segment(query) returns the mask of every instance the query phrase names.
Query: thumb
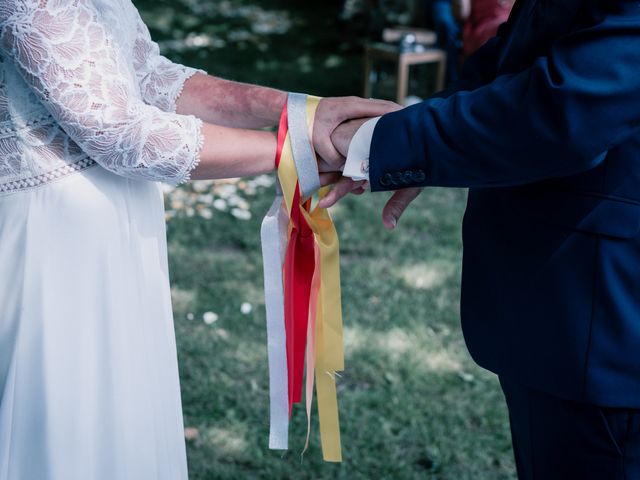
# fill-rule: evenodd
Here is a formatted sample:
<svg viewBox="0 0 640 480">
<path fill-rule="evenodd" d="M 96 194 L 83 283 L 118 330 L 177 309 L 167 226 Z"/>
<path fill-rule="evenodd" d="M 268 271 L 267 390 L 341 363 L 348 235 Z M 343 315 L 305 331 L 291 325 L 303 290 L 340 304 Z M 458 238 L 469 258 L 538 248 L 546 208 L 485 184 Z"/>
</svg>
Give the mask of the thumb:
<svg viewBox="0 0 640 480">
<path fill-rule="evenodd" d="M 408 206 L 421 192 L 423 188 L 409 188 L 407 189 L 399 190 L 394 193 L 385 206 L 383 210 L 383 225 L 389 230 L 393 230 L 396 226 L 401 216 Z"/>
</svg>

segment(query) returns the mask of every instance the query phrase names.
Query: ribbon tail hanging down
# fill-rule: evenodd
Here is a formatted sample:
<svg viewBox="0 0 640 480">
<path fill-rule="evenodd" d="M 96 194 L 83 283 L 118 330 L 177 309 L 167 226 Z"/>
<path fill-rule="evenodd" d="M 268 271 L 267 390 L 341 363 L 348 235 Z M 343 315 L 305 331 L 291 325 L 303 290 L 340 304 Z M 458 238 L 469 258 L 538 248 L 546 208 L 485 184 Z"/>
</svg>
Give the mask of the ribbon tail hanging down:
<svg viewBox="0 0 640 480">
<path fill-rule="evenodd" d="M 306 352 L 307 359 L 306 408 L 309 415 L 314 383 L 316 388 L 323 458 L 327 461 L 341 461 L 341 448 L 335 378 L 337 372 L 344 369 L 338 242 L 337 234 L 328 211 L 316 207 L 311 212 L 311 196 L 320 189 L 320 185 L 317 163 L 311 142 L 311 134 L 315 114 L 320 98 L 290 93 L 280 121 L 276 165 L 282 198 L 275 201 L 263 223 L 263 254 L 265 261 L 265 292 L 266 296 L 271 408 L 270 448 L 287 448 L 287 432 L 292 404 L 301 401 Z M 325 196 L 327 189 L 321 189 L 320 196 Z M 307 448 L 310 422 L 307 426 Z"/>
<path fill-rule="evenodd" d="M 284 322 L 283 262 L 287 240 L 288 217 L 283 207 L 283 196 L 277 196 L 263 221 L 261 231 L 261 236 L 263 253 L 265 300 L 267 324 L 267 342 L 269 377 L 270 421 L 269 448 L 287 450 L 288 446 L 289 410 L 287 360 L 286 349 L 286 334 Z"/>
<path fill-rule="evenodd" d="M 286 342 L 286 332 L 284 320 L 284 290 L 283 267 L 288 238 L 289 215 L 285 206 L 284 197 L 280 182 L 276 178 L 276 197 L 263 220 L 261 228 L 261 239 L 263 259 L 267 336 L 267 345 L 269 376 L 270 419 L 269 449 L 288 450 L 289 407 L 288 390 L 288 376 Z M 279 129 L 275 162 L 277 168 L 279 164 L 286 137 L 286 116 L 287 104 L 285 103 Z"/>
<path fill-rule="evenodd" d="M 342 458 L 336 385 L 335 377 L 344 367 L 339 259 L 339 244 L 336 230 L 328 211 L 317 207 L 310 211 L 311 202 L 306 201 L 300 211 L 314 234 L 314 238 L 319 254 L 318 265 L 320 280 L 320 287 L 317 299 L 315 347 L 316 359 L 315 363 L 317 400 L 323 457 L 325 461 L 340 462 Z M 317 162 L 309 141 L 307 151 L 300 151 L 295 163 L 316 166 Z M 310 97 L 306 104 L 307 123 L 311 131 L 319 99 Z M 319 193 L 320 199 L 328 192 L 328 188 L 322 188 Z"/>
</svg>

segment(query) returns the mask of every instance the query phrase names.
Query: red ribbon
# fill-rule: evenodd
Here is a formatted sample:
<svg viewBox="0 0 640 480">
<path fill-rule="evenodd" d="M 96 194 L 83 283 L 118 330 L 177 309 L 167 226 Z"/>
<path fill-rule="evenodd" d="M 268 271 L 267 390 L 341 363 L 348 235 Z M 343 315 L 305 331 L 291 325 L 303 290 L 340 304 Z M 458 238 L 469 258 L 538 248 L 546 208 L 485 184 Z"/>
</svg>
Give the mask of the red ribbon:
<svg viewBox="0 0 640 480">
<path fill-rule="evenodd" d="M 291 416 L 292 404 L 301 402 L 304 371 L 305 354 L 308 330 L 309 308 L 311 297 L 311 287 L 315 269 L 314 238 L 312 231 L 301 211 L 301 195 L 299 185 L 297 186 L 291 208 L 290 217 L 291 230 L 284 263 L 284 301 L 288 378 L 289 413 Z M 278 143 L 276 157 L 276 169 L 279 166 L 281 155 L 288 130 L 287 104 L 285 103 L 278 130 Z M 311 199 L 305 202 L 304 207 L 309 210 Z"/>
</svg>

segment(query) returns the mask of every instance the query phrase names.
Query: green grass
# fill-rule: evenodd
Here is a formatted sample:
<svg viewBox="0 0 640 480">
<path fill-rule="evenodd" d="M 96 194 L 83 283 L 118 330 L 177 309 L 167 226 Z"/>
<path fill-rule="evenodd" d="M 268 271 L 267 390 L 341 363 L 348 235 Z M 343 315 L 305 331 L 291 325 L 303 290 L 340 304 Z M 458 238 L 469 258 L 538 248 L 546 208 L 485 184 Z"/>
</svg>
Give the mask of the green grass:
<svg viewBox="0 0 640 480">
<path fill-rule="evenodd" d="M 168 223 L 169 254 L 185 426 L 197 429 L 197 437 L 187 440 L 190 479 L 455 479 L 492 480 L 515 478 L 505 404 L 495 376 L 475 366 L 465 348 L 459 325 L 459 309 L 461 250 L 460 227 L 466 196 L 465 190 L 439 189 L 426 190 L 402 219 L 396 232 L 384 231 L 379 215 L 387 195 L 373 194 L 347 199 L 332 211 L 340 235 L 346 366 L 338 385 L 344 461 L 339 465 L 322 462 L 315 404 L 310 449 L 301 461 L 306 429 L 305 407 L 294 408 L 290 436 L 291 450 L 286 454 L 268 450 L 268 383 L 264 305 L 259 236 L 260 221 L 274 196 L 271 188 L 257 188 L 257 192 L 239 192 L 250 203 L 251 220 L 243 221 L 214 208 L 210 220 L 198 215 L 188 216 L 176 193 L 197 197 L 191 185 L 168 195 L 168 208 L 177 212 Z M 335 34 L 336 3 L 269 1 L 253 2 L 266 10 L 273 8 L 289 11 L 291 26 L 286 34 L 256 35 L 249 41 L 227 42 L 225 47 L 165 52 L 170 58 L 230 78 L 322 95 L 359 94 L 361 63 L 357 45 Z M 208 32 L 228 41 L 231 32 L 250 28 L 251 18 L 220 16 L 219 12 L 197 13 L 194 0 L 155 1 L 136 1 L 156 40 L 182 38 L 190 32 Z M 215 311 L 220 318 L 210 325 L 202 321 L 204 312 Z M 254 307 L 250 314 L 242 314 L 239 307 L 246 301 Z M 252 2 L 235 0 L 233 6 L 252 6 Z M 211 203 L 211 198 L 201 198 L 200 206 Z"/>
<path fill-rule="evenodd" d="M 505 407 L 496 379 L 473 364 L 466 351 L 459 327 L 458 310 L 460 270 L 460 227 L 465 191 L 437 189 L 426 191 L 406 215 L 395 232 L 384 232 L 379 217 L 386 195 L 349 198 L 332 211 L 340 234 L 346 359 L 346 369 L 338 385 L 345 462 L 339 466 L 322 462 L 315 413 L 310 448 L 301 465 L 299 454 L 304 443 L 306 421 L 303 406 L 296 408 L 292 419 L 291 450 L 286 456 L 268 450 L 268 379 L 259 233 L 260 218 L 272 199 L 266 188 L 251 199 L 252 220 L 241 222 L 226 213 L 215 213 L 213 219 L 179 216 L 169 222 L 170 268 L 172 276 L 185 425 L 199 429 L 199 438 L 187 442 L 191 479 L 285 478 L 368 479 L 376 478 L 491 479 L 514 478 Z M 201 321 L 203 313 L 210 310 L 219 314 L 219 320 L 210 326 Z M 255 307 L 249 315 L 240 314 L 240 304 L 249 302 Z"/>
</svg>

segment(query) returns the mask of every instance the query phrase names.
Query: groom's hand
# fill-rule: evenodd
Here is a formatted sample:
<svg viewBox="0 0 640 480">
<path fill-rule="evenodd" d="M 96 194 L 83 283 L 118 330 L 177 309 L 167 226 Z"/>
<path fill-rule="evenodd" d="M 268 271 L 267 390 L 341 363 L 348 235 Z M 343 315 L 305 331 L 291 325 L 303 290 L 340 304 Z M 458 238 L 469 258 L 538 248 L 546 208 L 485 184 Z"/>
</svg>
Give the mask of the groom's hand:
<svg viewBox="0 0 640 480">
<path fill-rule="evenodd" d="M 408 188 L 400 190 L 394 192 L 384 207 L 382 214 L 383 225 L 389 230 L 393 230 L 397 225 L 400 218 L 406 209 L 411 203 L 422 192 L 422 188 Z M 328 208 L 350 193 L 355 194 L 359 194 L 363 193 L 366 186 L 363 181 L 355 181 L 347 177 L 342 177 L 335 184 L 332 190 L 321 201 L 319 205 L 322 208 Z M 349 146 L 353 137 L 363 123 L 369 120 L 365 118 L 345 122 L 335 129 L 331 137 L 335 149 L 346 158 L 348 152 Z M 395 110 L 401 108 L 397 104 Z"/>
<path fill-rule="evenodd" d="M 327 208 L 333 205 L 342 198 L 350 193 L 358 195 L 364 193 L 367 186 L 367 181 L 355 181 L 350 178 L 339 175 L 325 178 L 333 180 L 329 184 L 334 184 L 332 189 L 319 203 L 320 208 Z M 359 119 L 346 121 L 341 124 L 335 129 L 331 135 L 331 141 L 334 148 L 342 157 L 346 158 L 351 140 L 360 127 L 369 119 L 367 118 L 361 118 Z M 319 158 L 319 171 L 330 172 L 333 167 Z"/>
<path fill-rule="evenodd" d="M 382 100 L 365 99 L 352 96 L 350 97 L 343 97 L 323 98 L 320 102 L 317 109 L 313 127 L 313 145 L 319 157 L 321 170 L 325 171 L 329 170 L 340 171 L 343 167 L 345 161 L 348 145 L 341 151 L 335 147 L 332 141 L 332 136 L 339 125 L 353 119 L 364 119 L 383 115 L 402 107 L 393 102 Z"/>
<path fill-rule="evenodd" d="M 396 190 L 387 202 L 383 210 L 382 215 L 383 224 L 386 229 L 391 230 L 395 229 L 401 216 L 414 199 L 418 197 L 424 188 L 418 187 Z M 335 204 L 344 197 L 349 194 L 359 194 L 363 193 L 366 186 L 363 181 L 355 181 L 347 177 L 342 177 L 335 181 L 337 177 L 331 177 L 331 180 L 326 182 L 328 184 L 336 182 L 332 189 L 319 203 L 320 208 L 328 208 Z"/>
<path fill-rule="evenodd" d="M 350 144 L 354 135 L 363 124 L 370 119 L 361 117 L 360 119 L 350 120 L 342 123 L 334 130 L 331 136 L 331 141 L 336 151 L 342 156 L 346 158 Z M 333 205 L 349 193 L 360 194 L 364 192 L 367 185 L 365 181 L 355 181 L 347 177 L 340 177 L 335 183 L 331 191 L 320 201 L 319 206 L 322 208 L 327 208 Z M 395 110 L 400 108 L 397 104 L 393 104 Z M 322 172 L 322 162 L 320 162 L 320 168 Z"/>
<path fill-rule="evenodd" d="M 419 187 L 414 187 L 395 191 L 384 207 L 382 215 L 383 225 L 389 230 L 395 229 L 400 218 L 410 203 L 419 196 L 423 189 Z"/>
<path fill-rule="evenodd" d="M 339 154 L 346 159 L 349 147 L 353 138 L 361 126 L 369 120 L 369 118 L 360 118 L 347 121 L 341 124 L 335 129 L 331 135 L 331 141 L 334 147 Z"/>
</svg>

